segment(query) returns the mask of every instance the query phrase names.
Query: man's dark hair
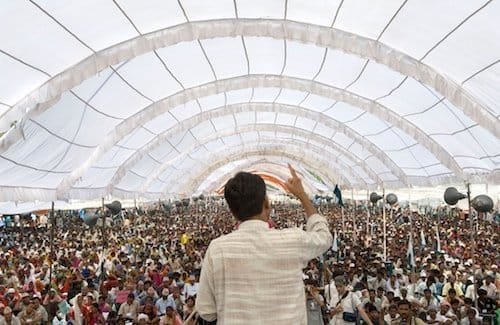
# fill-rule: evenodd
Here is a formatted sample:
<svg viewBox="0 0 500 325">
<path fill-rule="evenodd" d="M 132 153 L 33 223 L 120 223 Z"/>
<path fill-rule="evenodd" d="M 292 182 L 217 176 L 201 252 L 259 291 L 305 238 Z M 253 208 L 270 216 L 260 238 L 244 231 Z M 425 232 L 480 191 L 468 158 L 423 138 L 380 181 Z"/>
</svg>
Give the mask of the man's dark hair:
<svg viewBox="0 0 500 325">
<path fill-rule="evenodd" d="M 374 306 L 371 302 L 370 304 L 369 302 L 365 304 L 364 309 L 368 312 L 378 311 L 376 307 L 377 306 Z"/>
<path fill-rule="evenodd" d="M 266 186 L 264 180 L 258 175 L 245 172 L 239 172 L 225 184 L 224 196 L 233 215 L 240 221 L 244 221 L 253 216 L 259 215 L 262 212 L 263 204 L 266 194 Z"/>
<path fill-rule="evenodd" d="M 411 305 L 409 301 L 405 299 L 403 299 L 398 302 L 398 307 L 403 305 L 407 305 L 407 306 L 411 307 Z"/>
</svg>

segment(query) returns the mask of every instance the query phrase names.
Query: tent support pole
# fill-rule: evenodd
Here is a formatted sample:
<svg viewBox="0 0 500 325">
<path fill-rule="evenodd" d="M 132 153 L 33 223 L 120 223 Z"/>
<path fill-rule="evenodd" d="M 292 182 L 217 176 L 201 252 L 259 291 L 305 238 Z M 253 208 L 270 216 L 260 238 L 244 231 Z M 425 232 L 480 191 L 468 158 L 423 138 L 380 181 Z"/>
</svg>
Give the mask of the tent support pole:
<svg viewBox="0 0 500 325">
<path fill-rule="evenodd" d="M 49 288 L 52 284 L 53 263 L 54 238 L 55 222 L 54 206 L 54 202 L 52 201 L 51 205 L 50 220 L 51 224 L 50 235 L 50 257 L 49 262 L 50 260 L 49 279 Z"/>
<path fill-rule="evenodd" d="M 102 240 L 103 250 L 105 249 L 106 245 L 106 215 L 105 211 L 104 198 L 102 198 L 102 219 Z"/>
</svg>

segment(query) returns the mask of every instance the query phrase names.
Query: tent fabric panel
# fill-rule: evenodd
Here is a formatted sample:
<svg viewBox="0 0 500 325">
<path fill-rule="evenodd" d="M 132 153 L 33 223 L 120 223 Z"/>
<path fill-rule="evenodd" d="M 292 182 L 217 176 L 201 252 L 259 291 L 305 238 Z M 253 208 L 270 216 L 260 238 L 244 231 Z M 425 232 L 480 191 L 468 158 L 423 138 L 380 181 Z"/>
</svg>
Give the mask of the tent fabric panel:
<svg viewBox="0 0 500 325">
<path fill-rule="evenodd" d="M 119 184 L 117 184 L 116 188 L 121 190 L 125 190 L 134 191 L 138 189 L 144 180 L 144 177 L 129 171 L 126 174 Z"/>
<path fill-rule="evenodd" d="M 342 1 L 340 0 L 317 0 L 312 2 L 305 0 L 287 0 L 287 18 L 293 21 L 297 21 L 316 24 L 324 26 L 331 26 L 333 19 L 338 8 Z"/>
<path fill-rule="evenodd" d="M 220 107 L 226 105 L 226 102 L 227 94 L 225 91 L 224 93 L 220 93 L 213 95 L 198 98 L 197 101 L 199 104 L 201 111 L 206 111 L 212 108 Z"/>
<path fill-rule="evenodd" d="M 105 114 L 124 119 L 138 112 L 138 111 L 152 103 L 151 99 L 147 98 L 143 94 L 139 93 L 128 84 L 119 76 L 113 71 L 106 80 L 95 80 L 96 84 L 91 85 L 97 89 L 88 97 L 88 99 L 82 96 L 89 104 Z"/>
<path fill-rule="evenodd" d="M 118 72 L 124 79 L 143 94 L 149 98 L 156 101 L 173 94 L 182 90 L 182 87 L 169 71 L 165 68 L 161 60 L 156 56 L 154 52 L 148 52 L 133 59 L 120 66 Z"/>
<path fill-rule="evenodd" d="M 122 8 L 132 20 L 141 33 L 145 34 L 168 26 L 172 26 L 186 22 L 186 20 L 183 15 L 182 10 L 176 1 L 152 0 L 148 0 L 147 2 L 131 0 L 120 0 L 119 3 Z"/>
<path fill-rule="evenodd" d="M 357 80 L 353 81 L 354 83 L 347 88 L 354 93 L 361 94 L 365 97 L 370 99 L 374 99 L 387 95 L 401 83 L 405 77 L 398 72 L 390 69 L 384 65 L 370 60 L 364 68 L 363 72 Z"/>
<path fill-rule="evenodd" d="M 240 37 L 232 37 L 230 38 L 226 37 L 224 38 L 218 38 L 203 40 L 201 42 L 209 60 L 216 72 L 218 78 L 221 79 L 229 78 L 241 75 L 247 73 L 247 63 L 245 55 L 242 38 Z"/>
<path fill-rule="evenodd" d="M 140 175 L 144 177 L 147 177 L 154 169 L 159 167 L 161 163 L 155 160 L 151 157 L 147 155 L 142 159 L 134 165 L 131 171 L 138 175 Z"/>
<path fill-rule="evenodd" d="M 498 118 L 500 118 L 500 105 L 498 104 L 500 101 L 500 88 L 496 85 L 500 84 L 500 65 L 498 59 L 493 65 L 468 80 L 464 84 L 464 88 L 470 92 L 474 96 L 480 99 L 484 105 L 492 114 Z"/>
<path fill-rule="evenodd" d="M 7 1 L 2 4 L 2 12 L 0 15 L 0 30 L 4 31 L 0 36 L 0 43 L 4 51 L 50 76 L 56 75 L 57 73 L 79 61 L 83 58 L 92 54 L 92 52 L 74 38 L 34 5 L 28 2 L 17 2 Z M 80 16 L 80 20 L 86 20 L 86 16 Z M 22 17 L 23 24 L 21 23 L 19 17 Z M 51 46 L 46 46 L 46 44 L 51 44 Z"/>
<path fill-rule="evenodd" d="M 249 63 L 249 74 L 273 74 L 280 75 L 284 61 L 284 43 L 270 38 L 256 37 L 244 37 L 245 45 Z"/>
<path fill-rule="evenodd" d="M 157 134 L 153 134 L 148 130 L 142 127 L 136 129 L 131 133 L 118 142 L 117 145 L 131 149 L 137 150 L 143 146 L 152 139 Z"/>
<path fill-rule="evenodd" d="M 93 167 L 102 168 L 106 168 L 115 167 L 119 166 L 131 156 L 135 150 L 117 146 L 113 146 L 95 163 Z"/>
<path fill-rule="evenodd" d="M 91 0 L 79 2 L 75 2 L 68 6 L 64 1 L 38 0 L 37 3 L 53 16 L 58 21 L 65 26 L 75 34 L 86 44 L 96 51 L 100 50 L 134 37 L 138 35 L 131 24 L 127 20 L 118 7 L 112 2 L 104 2 L 97 0 Z M 114 31 L 112 33 L 106 32 L 110 30 Z M 37 16 L 44 14 L 40 12 Z"/>
<path fill-rule="evenodd" d="M 170 113 L 163 114 L 151 120 L 144 124 L 144 127 L 149 130 L 157 134 L 159 134 L 165 130 L 170 128 L 174 126 L 178 123 L 178 120 L 169 112 Z"/>
<path fill-rule="evenodd" d="M 206 20 L 213 19 L 213 17 L 230 18 L 235 18 L 235 10 L 233 1 L 229 0 L 223 0 L 215 2 L 211 2 L 200 0 L 183 0 L 178 2 L 184 9 L 189 20 Z"/>
<path fill-rule="evenodd" d="M 195 42 L 183 42 L 169 47 L 158 49 L 157 53 L 165 63 L 174 76 L 178 79 L 181 85 L 186 88 L 209 82 L 215 79 L 208 62 L 205 58 L 202 48 L 198 42 L 194 41 Z"/>
<path fill-rule="evenodd" d="M 243 18 L 258 18 L 267 17 L 275 19 L 283 19 L 285 12 L 285 1 L 277 1 L 255 0 L 235 0 L 236 5 L 238 12 L 238 17 Z"/>
<path fill-rule="evenodd" d="M 35 89 L 41 84 L 49 80 L 49 76 L 41 72 L 19 62 L 3 53 L 0 53 L 0 70 L 4 76 L 8 76 L 8 78 L 0 78 L 0 102 L 10 105 L 14 105 L 24 97 L 26 93 Z M 4 110 L 0 110 L 0 116 L 2 115 Z"/>
<path fill-rule="evenodd" d="M 82 178 L 73 185 L 72 189 L 82 190 L 89 189 L 102 189 L 106 188 L 109 182 L 115 173 L 117 168 L 96 168 L 92 167 L 86 172 Z"/>
<path fill-rule="evenodd" d="M 498 27 L 498 13 L 500 9 L 500 3 L 493 1 L 489 1 L 477 9 L 482 8 L 469 18 L 466 23 L 462 25 L 448 37 L 443 45 L 436 48 L 422 61 L 449 76 L 454 80 L 461 82 L 485 67 L 496 61 L 500 56 L 500 43 L 490 41 L 498 38 L 499 34 Z M 455 54 L 460 52 L 460 56 Z"/>
<path fill-rule="evenodd" d="M 347 122 L 352 121 L 366 113 L 361 108 L 353 106 L 347 103 L 343 102 L 336 102 L 333 106 L 322 112 L 325 114 L 341 122 Z"/>
</svg>

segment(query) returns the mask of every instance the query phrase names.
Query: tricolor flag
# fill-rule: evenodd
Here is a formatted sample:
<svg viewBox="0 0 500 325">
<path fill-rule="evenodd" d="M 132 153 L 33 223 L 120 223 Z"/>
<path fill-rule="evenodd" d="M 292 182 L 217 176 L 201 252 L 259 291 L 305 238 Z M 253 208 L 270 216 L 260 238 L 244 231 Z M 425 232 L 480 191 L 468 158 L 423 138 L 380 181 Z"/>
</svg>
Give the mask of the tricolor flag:
<svg viewBox="0 0 500 325">
<path fill-rule="evenodd" d="M 436 243 L 436 252 L 440 252 L 441 251 L 440 240 L 438 228 L 436 225 L 436 239 L 435 237 Z"/>
<path fill-rule="evenodd" d="M 332 251 L 334 252 L 338 252 L 339 248 L 338 245 L 337 232 L 335 231 L 333 240 Z"/>
<path fill-rule="evenodd" d="M 425 247 L 426 245 L 426 241 L 425 236 L 423 230 L 421 230 L 420 235 L 420 241 L 421 247 Z"/>
<path fill-rule="evenodd" d="M 407 259 L 408 265 L 412 268 L 416 266 L 415 258 L 414 253 L 412 241 L 412 239 L 410 235 L 409 240 L 407 254 Z"/>
</svg>

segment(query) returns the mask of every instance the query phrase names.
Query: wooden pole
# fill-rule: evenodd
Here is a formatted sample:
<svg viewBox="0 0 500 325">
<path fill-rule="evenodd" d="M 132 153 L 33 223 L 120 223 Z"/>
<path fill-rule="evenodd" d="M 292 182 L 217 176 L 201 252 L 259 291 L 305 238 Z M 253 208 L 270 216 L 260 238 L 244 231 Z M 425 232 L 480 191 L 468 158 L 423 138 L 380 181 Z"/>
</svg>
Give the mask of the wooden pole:
<svg viewBox="0 0 500 325">
<path fill-rule="evenodd" d="M 342 232 L 345 237 L 345 229 L 344 214 L 344 207 L 341 207 L 341 211 L 342 225 Z"/>
<path fill-rule="evenodd" d="M 356 224 L 355 209 L 356 205 L 354 199 L 353 189 L 351 189 L 351 206 L 352 204 L 351 210 L 351 214 L 353 225 L 353 238 L 355 245 L 357 242 L 357 229 Z"/>
<path fill-rule="evenodd" d="M 472 211 L 471 200 L 470 183 L 466 183 L 467 188 L 467 192 L 468 206 L 469 212 L 470 226 L 471 248 L 471 256 L 473 271 L 472 273 L 473 277 L 473 285 L 477 284 L 476 283 L 476 275 L 474 269 L 474 265 L 475 261 L 474 257 L 475 253 L 475 236 L 474 223 Z M 478 309 L 478 300 L 476 294 L 476 290 L 474 290 L 474 297 L 475 307 L 477 311 Z"/>
<path fill-rule="evenodd" d="M 367 201 L 366 199 L 367 204 L 366 209 L 367 207 L 367 216 L 366 231 L 366 235 L 369 236 L 370 234 L 370 208 L 369 191 L 367 188 Z"/>
<path fill-rule="evenodd" d="M 102 210 L 101 214 L 102 220 L 102 239 L 103 251 L 106 246 L 107 241 L 106 238 L 106 215 L 105 211 L 104 198 L 102 198 Z"/>
<path fill-rule="evenodd" d="M 51 207 L 50 220 L 51 224 L 50 237 L 50 261 L 49 280 L 49 286 L 51 286 L 52 282 L 53 257 L 54 251 L 53 253 L 54 247 L 54 230 L 56 223 L 55 224 L 54 206 L 54 202 L 52 201 Z"/>
<path fill-rule="evenodd" d="M 383 252 L 384 262 L 388 261 L 387 260 L 387 243 L 386 224 L 386 217 L 385 198 L 385 189 L 383 189 L 382 201 L 383 203 Z M 392 210 L 391 208 L 391 212 L 392 214 Z"/>
</svg>

